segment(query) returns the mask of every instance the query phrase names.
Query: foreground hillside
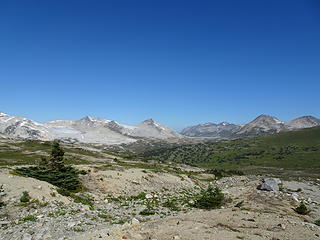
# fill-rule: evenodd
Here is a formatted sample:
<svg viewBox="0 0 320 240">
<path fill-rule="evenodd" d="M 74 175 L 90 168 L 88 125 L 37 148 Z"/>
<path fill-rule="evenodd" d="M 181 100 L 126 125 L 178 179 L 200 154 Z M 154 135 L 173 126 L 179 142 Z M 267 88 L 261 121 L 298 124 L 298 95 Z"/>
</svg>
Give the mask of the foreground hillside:
<svg viewBox="0 0 320 240">
<path fill-rule="evenodd" d="M 320 216 L 320 199 L 319 182 L 295 181 L 283 181 L 279 191 L 271 192 L 257 190 L 257 186 L 261 183 L 261 177 L 251 176 L 234 176 L 217 179 L 212 175 L 199 168 L 177 166 L 148 164 L 136 162 L 111 161 L 107 164 L 103 165 L 78 166 L 79 169 L 88 172 L 80 178 L 86 189 L 79 193 L 80 198 L 61 195 L 57 187 L 51 184 L 31 178 L 13 175 L 12 169 L 1 169 L 0 174 L 1 187 L 0 228 L 0 239 L 42 240 L 71 239 L 75 240 L 118 239 L 146 240 L 153 239 L 161 240 L 228 239 L 288 239 L 292 240 L 311 239 L 319 239 L 320 233 L 320 227 L 316 224 Z M 204 210 L 197 208 L 195 204 L 198 200 L 202 189 L 206 189 L 208 184 L 219 187 L 224 194 L 223 206 L 210 210 Z M 311 212 L 306 215 L 301 215 L 294 211 L 300 200 L 304 200 Z M 25 190 L 30 198 L 28 201 L 22 201 Z"/>
<path fill-rule="evenodd" d="M 118 146 L 116 153 L 112 152 L 113 148 L 91 145 L 65 144 L 60 148 L 58 143 L 16 140 L 4 138 L 0 139 L 0 240 L 95 240 L 102 239 L 163 240 L 226 239 L 283 240 L 320 239 L 320 196 L 319 163 L 320 127 L 264 137 L 230 141 L 187 144 L 158 142 L 143 142 L 136 153 L 144 157 L 133 156 L 132 151 L 124 145 Z M 294 173 L 299 179 L 287 179 Z M 286 179 L 281 176 L 282 172 L 286 172 Z M 274 183 L 262 188 L 269 181 Z M 281 165 L 283 169 L 272 168 Z M 313 173 L 305 177 L 306 172 Z M 276 176 L 282 179 L 269 178 Z"/>
<path fill-rule="evenodd" d="M 309 172 L 319 172 L 320 166 L 320 127 L 306 129 L 289 132 L 285 132 L 267 136 L 216 142 L 169 147 L 165 147 L 153 149 L 139 155 L 146 160 L 151 159 L 161 161 L 168 161 L 193 165 L 204 167 L 214 167 L 241 168 L 245 167 L 249 170 L 249 167 L 266 167 L 283 168 L 289 170 L 306 170 Z"/>
</svg>

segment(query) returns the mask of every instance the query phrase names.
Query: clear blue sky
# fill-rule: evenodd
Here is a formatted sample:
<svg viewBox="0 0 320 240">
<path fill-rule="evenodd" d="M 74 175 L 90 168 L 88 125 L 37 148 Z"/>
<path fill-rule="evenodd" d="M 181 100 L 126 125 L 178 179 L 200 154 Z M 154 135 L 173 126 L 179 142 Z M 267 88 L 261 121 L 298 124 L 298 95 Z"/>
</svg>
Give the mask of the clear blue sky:
<svg viewBox="0 0 320 240">
<path fill-rule="evenodd" d="M 232 0 L 215 1 L 189 0 L 110 0 L 106 1 L 98 0 L 2 0 L 0 7 L 0 110 L 9 114 L 28 117 L 38 121 L 46 121 L 56 119 L 78 119 L 85 115 L 114 119 L 122 123 L 133 124 L 151 117 L 160 122 L 176 129 L 203 122 L 215 122 L 228 121 L 236 123 L 248 122 L 261 113 L 273 115 L 285 120 L 308 114 L 320 117 L 320 1 L 314 0 Z"/>
</svg>

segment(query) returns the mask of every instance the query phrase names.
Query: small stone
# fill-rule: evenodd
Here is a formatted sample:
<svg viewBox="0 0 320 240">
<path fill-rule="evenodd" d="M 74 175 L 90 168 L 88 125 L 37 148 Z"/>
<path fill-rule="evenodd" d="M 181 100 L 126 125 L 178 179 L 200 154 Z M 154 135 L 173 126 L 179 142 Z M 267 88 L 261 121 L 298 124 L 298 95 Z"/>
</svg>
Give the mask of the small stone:
<svg viewBox="0 0 320 240">
<path fill-rule="evenodd" d="M 285 230 L 285 225 L 280 223 L 281 224 L 276 225 L 279 227 L 283 230 Z"/>
<path fill-rule="evenodd" d="M 152 195 L 148 193 L 148 195 L 147 193 L 145 197 L 148 199 L 151 199 L 153 196 Z"/>
<path fill-rule="evenodd" d="M 10 224 L 10 222 L 8 221 L 0 221 L 0 226 L 6 226 Z"/>
<path fill-rule="evenodd" d="M 69 223 L 68 224 L 69 229 L 70 228 L 75 226 L 77 224 L 75 222 L 71 222 Z"/>
<path fill-rule="evenodd" d="M 110 201 L 107 199 L 105 199 L 104 202 L 107 203 Z"/>
<path fill-rule="evenodd" d="M 23 235 L 22 240 L 32 240 L 32 236 L 29 234 L 27 233 Z"/>
<path fill-rule="evenodd" d="M 180 240 L 181 238 L 179 236 L 175 236 L 174 235 L 173 240 Z"/>
<path fill-rule="evenodd" d="M 141 223 L 140 222 L 138 219 L 134 218 L 131 220 L 131 224 L 133 225 Z"/>
</svg>

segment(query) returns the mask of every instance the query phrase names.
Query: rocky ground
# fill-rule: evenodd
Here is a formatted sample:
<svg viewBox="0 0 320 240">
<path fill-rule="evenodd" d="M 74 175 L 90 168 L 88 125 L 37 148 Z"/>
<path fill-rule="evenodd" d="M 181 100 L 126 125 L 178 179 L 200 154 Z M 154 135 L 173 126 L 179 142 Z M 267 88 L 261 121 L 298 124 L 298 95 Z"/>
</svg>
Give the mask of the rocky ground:
<svg viewBox="0 0 320 240">
<path fill-rule="evenodd" d="M 320 239 L 320 227 L 314 223 L 320 216 L 320 181 L 283 181 L 277 185 L 279 189 L 275 191 L 268 191 L 258 190 L 257 186 L 262 183 L 263 176 L 233 176 L 215 180 L 213 175 L 204 173 L 201 169 L 181 166 L 177 167 L 168 166 L 148 165 L 144 163 L 132 163 L 116 162 L 103 165 L 84 165 L 78 168 L 88 171 L 87 175 L 82 176 L 82 181 L 86 188 L 86 192 L 81 193 L 86 201 L 79 203 L 74 202 L 72 198 L 61 196 L 53 185 L 39 180 L 13 175 L 10 169 L 4 167 L 0 171 L 0 185 L 2 189 L 0 193 L 0 199 L 3 204 L 0 209 L 0 239 L 34 240 L 73 239 L 87 240 L 94 239 L 123 239 L 160 240 L 179 239 L 183 240 L 206 239 L 268 239 L 272 240 L 295 239 Z M 221 209 L 207 211 L 195 209 L 192 205 L 196 195 L 209 184 L 219 186 L 229 200 Z M 306 215 L 299 215 L 293 209 L 303 200 L 311 211 Z M 24 203 L 20 202 L 23 191 L 27 191 L 31 198 L 30 202 Z"/>
</svg>

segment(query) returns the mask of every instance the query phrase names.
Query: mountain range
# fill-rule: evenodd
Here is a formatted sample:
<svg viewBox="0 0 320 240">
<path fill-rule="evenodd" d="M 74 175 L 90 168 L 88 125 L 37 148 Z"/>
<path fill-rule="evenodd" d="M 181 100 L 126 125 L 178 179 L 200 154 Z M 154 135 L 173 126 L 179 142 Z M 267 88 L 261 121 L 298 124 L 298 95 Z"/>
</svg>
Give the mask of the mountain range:
<svg viewBox="0 0 320 240">
<path fill-rule="evenodd" d="M 132 126 L 121 124 L 115 121 L 87 116 L 78 120 L 58 120 L 42 123 L 36 122 L 27 118 L 12 116 L 0 112 L 0 135 L 7 137 L 49 141 L 57 139 L 67 142 L 77 142 L 88 143 L 105 144 L 109 145 L 135 142 L 139 139 L 159 139 L 163 140 L 193 137 L 204 137 L 216 139 L 229 139 L 270 134 L 279 132 L 312 127 L 320 125 L 320 120 L 312 116 L 306 116 L 300 117 L 288 122 L 284 122 L 274 117 L 266 115 L 261 115 L 248 124 L 240 125 L 224 122 L 218 124 L 212 123 L 206 123 L 188 127 L 182 130 L 180 134 L 173 130 L 156 122 L 152 119 L 146 120 L 136 125 Z"/>
<path fill-rule="evenodd" d="M 213 123 L 209 123 L 201 124 L 184 128 L 181 132 L 182 135 L 192 137 L 207 137 L 221 139 L 237 138 L 241 137 L 254 136 L 262 135 L 271 134 L 284 131 L 289 131 L 297 129 L 308 128 L 318 126 L 320 125 L 320 120 L 312 116 L 306 116 L 300 117 L 288 122 L 281 121 L 275 117 L 267 115 L 260 115 L 255 119 L 248 124 L 240 125 L 224 122 L 217 124 Z"/>
<path fill-rule="evenodd" d="M 152 138 L 159 139 L 180 138 L 181 135 L 170 129 L 156 122 L 152 119 L 146 120 L 134 126 L 123 125 L 112 120 L 108 120 L 100 118 L 95 118 L 87 116 L 79 120 L 57 120 L 44 123 L 40 123 L 21 117 L 15 117 L 4 113 L 0 113 L 0 134 L 10 137 L 15 137 L 38 140 L 51 140 L 58 139 L 69 142 L 97 143 L 100 144 L 114 144 L 129 143 L 137 141 L 140 138 Z"/>
</svg>

